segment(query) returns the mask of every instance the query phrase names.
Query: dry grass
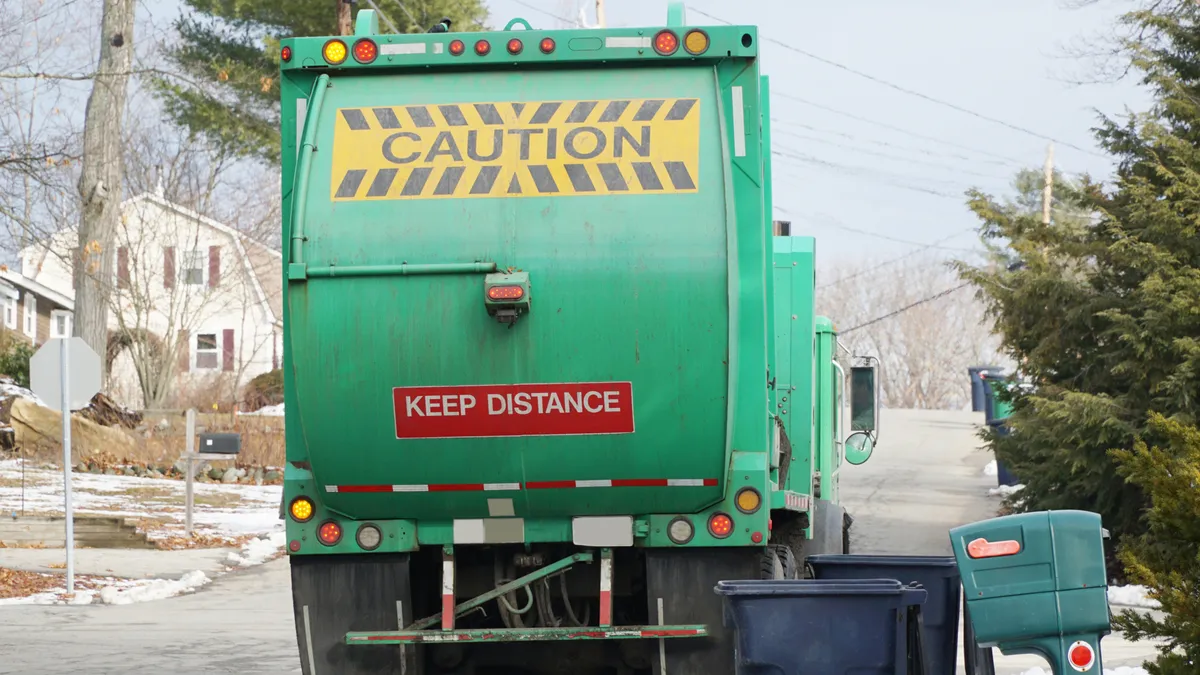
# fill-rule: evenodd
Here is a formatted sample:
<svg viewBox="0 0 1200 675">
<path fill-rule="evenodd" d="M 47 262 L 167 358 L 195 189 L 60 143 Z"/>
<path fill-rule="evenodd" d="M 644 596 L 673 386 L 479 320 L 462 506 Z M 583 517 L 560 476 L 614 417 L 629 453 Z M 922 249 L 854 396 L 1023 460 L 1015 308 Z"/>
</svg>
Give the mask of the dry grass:
<svg viewBox="0 0 1200 675">
<path fill-rule="evenodd" d="M 0 567 L 0 599 L 9 598 L 18 598 L 63 588 L 63 578 L 59 575 L 45 574 L 16 570 Z M 77 575 L 75 579 L 76 590 L 96 590 L 104 584 L 104 579 L 97 577 Z M 65 597 L 65 592 L 60 594 L 60 598 Z"/>
</svg>

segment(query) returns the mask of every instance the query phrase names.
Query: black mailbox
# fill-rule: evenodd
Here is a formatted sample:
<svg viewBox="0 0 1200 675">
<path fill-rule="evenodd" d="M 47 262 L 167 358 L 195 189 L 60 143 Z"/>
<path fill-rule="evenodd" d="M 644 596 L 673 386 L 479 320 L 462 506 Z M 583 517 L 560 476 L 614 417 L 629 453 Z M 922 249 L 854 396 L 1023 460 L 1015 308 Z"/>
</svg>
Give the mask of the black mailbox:
<svg viewBox="0 0 1200 675">
<path fill-rule="evenodd" d="M 206 433 L 199 435 L 199 448 L 197 452 L 207 454 L 225 454 L 234 455 L 240 453 L 240 434 L 236 433 Z"/>
</svg>

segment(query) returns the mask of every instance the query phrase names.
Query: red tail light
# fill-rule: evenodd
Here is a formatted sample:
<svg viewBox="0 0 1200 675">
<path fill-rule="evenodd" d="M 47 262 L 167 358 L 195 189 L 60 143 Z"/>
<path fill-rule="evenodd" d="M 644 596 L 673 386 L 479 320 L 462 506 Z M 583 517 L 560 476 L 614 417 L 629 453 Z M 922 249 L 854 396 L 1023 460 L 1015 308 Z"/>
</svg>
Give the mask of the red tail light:
<svg viewBox="0 0 1200 675">
<path fill-rule="evenodd" d="M 354 58 L 360 63 L 366 64 L 374 61 L 378 55 L 378 48 L 375 42 L 365 38 L 358 41 L 354 44 L 353 51 Z"/>
<path fill-rule="evenodd" d="M 556 45 L 554 39 L 547 37 L 541 40 L 539 47 L 542 52 L 548 54 L 554 51 Z"/>
<path fill-rule="evenodd" d="M 679 40 L 677 35 L 669 30 L 664 30 L 655 35 L 654 42 L 654 47 L 657 52 L 662 55 L 671 55 L 679 48 Z"/>
<path fill-rule="evenodd" d="M 507 46 L 507 50 L 510 54 L 515 55 L 520 54 L 523 49 L 523 43 L 518 39 L 515 38 L 508 41 Z"/>
<path fill-rule="evenodd" d="M 727 515 L 722 513 L 718 513 L 711 516 L 709 522 L 709 526 L 710 534 L 715 538 L 723 539 L 727 537 L 732 533 L 733 527 L 733 520 Z"/>
<path fill-rule="evenodd" d="M 488 289 L 487 294 L 490 300 L 518 300 L 522 298 L 524 294 L 524 288 L 518 285 L 511 286 L 494 286 Z"/>
<path fill-rule="evenodd" d="M 477 55 L 482 56 L 486 56 L 490 51 L 490 43 L 485 40 L 480 40 L 475 43 L 474 48 Z"/>
<path fill-rule="evenodd" d="M 465 44 L 461 40 L 455 39 L 450 42 L 448 48 L 451 55 L 457 56 L 463 54 L 465 49 Z"/>
<path fill-rule="evenodd" d="M 318 528 L 318 537 L 323 544 L 330 546 L 337 544 L 342 537 L 342 528 L 334 521 L 326 521 Z"/>
</svg>

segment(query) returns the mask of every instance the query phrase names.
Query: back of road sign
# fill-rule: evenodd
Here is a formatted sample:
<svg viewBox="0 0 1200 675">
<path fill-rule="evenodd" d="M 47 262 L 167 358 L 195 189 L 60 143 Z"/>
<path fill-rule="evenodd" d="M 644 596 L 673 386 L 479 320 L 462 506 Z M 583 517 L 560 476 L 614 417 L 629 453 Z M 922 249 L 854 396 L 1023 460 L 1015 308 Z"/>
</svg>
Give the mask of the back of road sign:
<svg viewBox="0 0 1200 675">
<path fill-rule="evenodd" d="M 77 410 L 87 406 L 101 387 L 101 366 L 99 356 L 79 337 L 49 339 L 30 359 L 30 376 L 31 390 L 51 409 L 60 409 L 62 394 L 62 359 L 61 346 L 65 341 L 67 348 L 67 369 L 70 410 Z"/>
</svg>

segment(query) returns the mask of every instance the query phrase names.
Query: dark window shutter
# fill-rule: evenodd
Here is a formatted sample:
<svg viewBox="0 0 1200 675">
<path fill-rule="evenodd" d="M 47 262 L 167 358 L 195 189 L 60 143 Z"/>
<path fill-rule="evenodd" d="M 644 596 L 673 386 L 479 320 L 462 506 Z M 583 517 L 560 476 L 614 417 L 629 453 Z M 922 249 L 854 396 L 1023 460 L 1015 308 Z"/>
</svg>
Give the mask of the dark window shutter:
<svg viewBox="0 0 1200 675">
<path fill-rule="evenodd" d="M 164 288 L 171 289 L 175 287 L 176 266 L 175 257 L 175 247 L 164 247 L 164 267 L 163 271 L 164 277 L 163 282 Z"/>
<path fill-rule="evenodd" d="M 188 329 L 181 329 L 178 331 L 177 358 L 178 369 L 182 372 L 188 372 L 190 364 L 190 338 Z"/>
<path fill-rule="evenodd" d="M 222 333 L 222 371 L 234 371 L 234 329 L 224 329 Z"/>
<path fill-rule="evenodd" d="M 209 266 L 209 287 L 213 288 L 217 287 L 220 281 L 220 246 L 209 246 L 209 258 L 208 262 Z"/>
<path fill-rule="evenodd" d="M 117 264 L 118 262 L 118 286 L 121 288 L 128 288 L 130 284 L 129 253 L 128 247 L 122 246 L 118 248 Z"/>
</svg>

